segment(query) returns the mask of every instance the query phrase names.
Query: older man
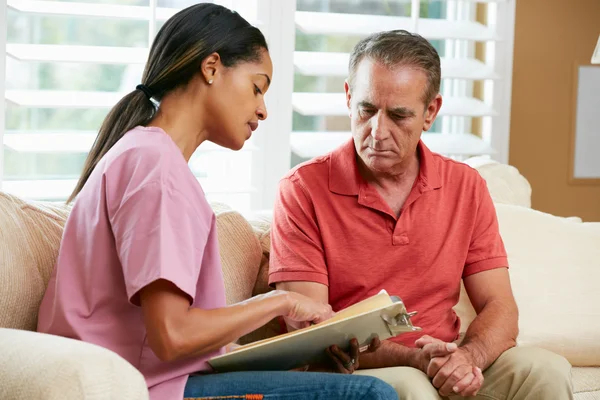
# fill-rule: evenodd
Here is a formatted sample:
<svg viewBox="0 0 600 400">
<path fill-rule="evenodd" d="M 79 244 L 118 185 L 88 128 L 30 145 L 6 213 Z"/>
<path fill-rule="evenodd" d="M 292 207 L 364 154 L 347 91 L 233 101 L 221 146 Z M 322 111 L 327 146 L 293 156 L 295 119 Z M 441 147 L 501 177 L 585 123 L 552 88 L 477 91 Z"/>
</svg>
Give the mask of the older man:
<svg viewBox="0 0 600 400">
<path fill-rule="evenodd" d="M 332 152 L 296 167 L 281 182 L 273 219 L 270 282 L 281 289 L 299 292 L 331 304 L 334 310 L 340 310 L 383 289 L 402 298 L 408 309 L 420 312 L 412 321 L 423 329 L 423 334 L 406 334 L 383 343 L 376 351 L 361 357 L 359 373 L 375 375 L 393 384 L 402 399 L 438 399 L 442 396 L 477 397 L 483 399 L 571 399 L 570 365 L 564 358 L 540 349 L 515 347 L 518 330 L 518 312 L 510 286 L 507 257 L 499 231 L 494 207 L 484 180 L 468 166 L 431 152 L 420 139 L 422 132 L 430 129 L 442 105 L 440 93 L 440 59 L 435 49 L 422 37 L 401 30 L 374 34 L 358 43 L 350 58 L 349 75 L 345 88 L 353 139 Z M 452 309 L 459 299 L 461 278 L 478 315 L 457 347 L 460 320 Z M 358 360 L 341 351 L 338 356 L 350 373 L 359 368 Z"/>
</svg>

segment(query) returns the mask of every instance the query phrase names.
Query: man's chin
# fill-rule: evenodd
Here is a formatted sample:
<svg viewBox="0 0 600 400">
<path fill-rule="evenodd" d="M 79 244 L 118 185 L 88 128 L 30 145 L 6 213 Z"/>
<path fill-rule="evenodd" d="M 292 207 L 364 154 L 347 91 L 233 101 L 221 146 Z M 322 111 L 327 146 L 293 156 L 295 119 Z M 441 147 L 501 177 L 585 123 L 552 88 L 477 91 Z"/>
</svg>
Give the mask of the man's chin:
<svg viewBox="0 0 600 400">
<path fill-rule="evenodd" d="M 370 157 L 366 164 L 367 168 L 373 172 L 380 173 L 384 173 L 388 172 L 393 169 L 393 168 L 397 163 L 392 159 L 388 157 Z"/>
</svg>

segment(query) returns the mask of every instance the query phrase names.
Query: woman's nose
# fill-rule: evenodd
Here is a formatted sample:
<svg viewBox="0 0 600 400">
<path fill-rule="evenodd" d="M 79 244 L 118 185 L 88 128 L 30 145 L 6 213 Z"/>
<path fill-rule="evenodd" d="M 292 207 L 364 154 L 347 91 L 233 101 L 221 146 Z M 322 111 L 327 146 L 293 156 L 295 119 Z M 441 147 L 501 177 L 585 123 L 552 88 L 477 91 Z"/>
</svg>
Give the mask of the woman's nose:
<svg viewBox="0 0 600 400">
<path fill-rule="evenodd" d="M 256 114 L 259 120 L 264 120 L 266 119 L 268 114 L 267 111 L 264 101 L 262 103 L 256 111 Z"/>
</svg>

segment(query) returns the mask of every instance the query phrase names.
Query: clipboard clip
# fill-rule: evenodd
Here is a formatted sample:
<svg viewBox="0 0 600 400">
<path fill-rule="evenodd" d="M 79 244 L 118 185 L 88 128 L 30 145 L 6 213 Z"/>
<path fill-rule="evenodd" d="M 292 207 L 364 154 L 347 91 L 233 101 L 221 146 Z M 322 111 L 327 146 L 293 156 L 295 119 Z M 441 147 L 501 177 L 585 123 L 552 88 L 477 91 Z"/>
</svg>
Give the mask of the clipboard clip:
<svg viewBox="0 0 600 400">
<path fill-rule="evenodd" d="M 394 305 L 383 310 L 381 316 L 385 322 L 392 336 L 407 332 L 421 331 L 422 329 L 413 325 L 410 319 L 418 313 L 415 311 L 408 313 L 401 299 L 397 296 L 391 296 L 394 303 Z"/>
</svg>

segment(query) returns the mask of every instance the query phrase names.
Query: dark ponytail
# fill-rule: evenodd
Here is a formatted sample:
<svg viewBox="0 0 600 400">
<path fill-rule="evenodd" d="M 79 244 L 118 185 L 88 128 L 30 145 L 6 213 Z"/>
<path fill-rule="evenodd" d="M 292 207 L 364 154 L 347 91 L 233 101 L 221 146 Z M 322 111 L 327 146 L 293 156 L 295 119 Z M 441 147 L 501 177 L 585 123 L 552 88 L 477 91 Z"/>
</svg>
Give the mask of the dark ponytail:
<svg viewBox="0 0 600 400">
<path fill-rule="evenodd" d="M 259 61 L 262 49 L 268 49 L 265 39 L 260 30 L 250 24 L 237 13 L 218 5 L 207 3 L 200 3 L 182 10 L 169 19 L 159 31 L 152 45 L 143 76 L 141 85 L 121 99 L 109 112 L 103 122 L 96 139 L 88 155 L 80 178 L 67 203 L 72 202 L 82 189 L 100 160 L 122 137 L 128 131 L 138 126 L 148 124 L 156 114 L 158 105 L 165 95 L 175 89 L 187 85 L 199 70 L 203 59 L 214 52 L 218 53 L 224 66 L 231 67 L 241 62 L 250 62 Z"/>
</svg>

